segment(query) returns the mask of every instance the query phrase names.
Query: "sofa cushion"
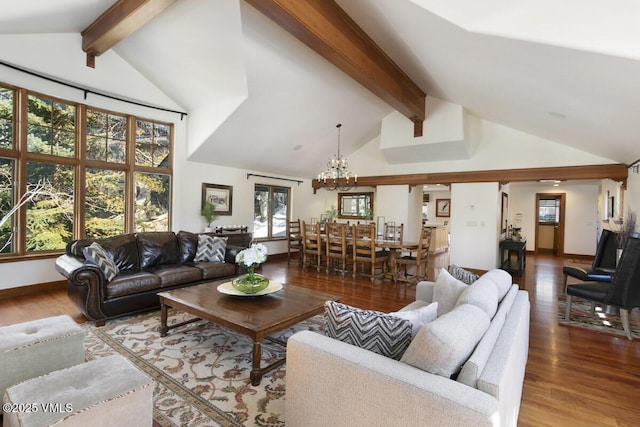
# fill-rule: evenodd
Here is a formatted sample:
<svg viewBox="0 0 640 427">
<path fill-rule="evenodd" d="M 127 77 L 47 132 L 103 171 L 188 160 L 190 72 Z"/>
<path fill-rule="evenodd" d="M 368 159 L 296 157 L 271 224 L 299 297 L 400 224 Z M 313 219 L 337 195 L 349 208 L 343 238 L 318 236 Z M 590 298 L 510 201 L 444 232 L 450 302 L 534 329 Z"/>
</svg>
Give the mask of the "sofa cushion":
<svg viewBox="0 0 640 427">
<path fill-rule="evenodd" d="M 103 248 L 97 243 L 95 242 L 83 249 L 84 256 L 87 261 L 97 266 L 103 273 L 107 281 L 111 281 L 120 272 L 115 263 Z"/>
<path fill-rule="evenodd" d="M 433 374 L 449 378 L 458 373 L 462 365 L 469 357 L 489 326 L 490 321 L 485 312 L 469 303 L 456 307 L 451 311 L 422 327 L 403 355 L 400 361 Z"/>
<path fill-rule="evenodd" d="M 412 326 L 410 321 L 394 316 L 371 310 L 363 310 L 333 301 L 326 301 L 325 306 L 325 320 L 324 324 L 325 334 L 330 337 L 397 360 L 401 358 L 411 340 Z"/>
<path fill-rule="evenodd" d="M 178 259 L 178 263 L 183 264 L 194 260 L 198 244 L 198 236 L 197 234 L 185 231 L 179 231 L 177 234 L 178 245 L 179 251 Z"/>
<path fill-rule="evenodd" d="M 430 322 L 436 319 L 438 303 L 434 302 L 428 305 L 412 310 L 403 310 L 396 312 L 388 313 L 390 315 L 411 321 L 412 326 L 412 338 L 416 336 L 421 327 Z"/>
<path fill-rule="evenodd" d="M 457 301 L 456 306 L 464 304 L 471 304 L 483 310 L 488 315 L 490 319 L 495 315 L 498 305 L 498 290 L 492 281 L 484 278 L 480 278 L 467 287 L 460 296 Z"/>
<path fill-rule="evenodd" d="M 466 284 L 470 284 L 477 280 L 480 276 L 476 274 L 462 268 L 456 265 L 452 265 L 448 267 L 448 271 L 452 276 Z"/>
<path fill-rule="evenodd" d="M 451 276 L 445 268 L 442 268 L 436 281 L 433 291 L 433 302 L 438 302 L 438 316 L 445 314 L 453 309 L 455 306 L 459 297 L 465 289 L 469 286 Z"/>
<path fill-rule="evenodd" d="M 499 269 L 494 269 L 484 273 L 481 277 L 492 281 L 498 290 L 498 296 L 500 302 L 509 291 L 513 283 L 511 275 L 507 271 Z"/>
<path fill-rule="evenodd" d="M 131 272 L 122 274 L 120 274 L 110 282 L 105 285 L 105 299 L 110 299 L 138 293 L 151 290 L 157 289 L 159 290 L 161 284 L 160 279 L 157 275 L 147 272 Z"/>
<path fill-rule="evenodd" d="M 192 266 L 173 264 L 167 264 L 154 267 L 148 271 L 156 275 L 160 278 L 160 287 L 167 287 L 194 282 L 202 280 L 203 276 L 202 270 L 196 267 Z"/>
<path fill-rule="evenodd" d="M 140 269 L 147 269 L 153 266 L 168 264 L 178 264 L 179 255 L 178 244 L 176 234 L 172 232 L 146 232 L 137 234 L 137 238 L 140 261 Z"/>
<path fill-rule="evenodd" d="M 196 254 L 194 260 L 196 262 L 224 262 L 225 260 L 226 243 L 227 239 L 226 237 L 211 236 L 204 234 L 198 235 L 198 244 Z"/>
<path fill-rule="evenodd" d="M 137 242 L 135 234 L 126 234 L 105 239 L 82 239 L 70 242 L 66 249 L 67 254 L 80 258 L 84 258 L 84 248 L 97 241 L 103 247 L 110 257 L 115 263 L 120 272 L 131 271 L 139 271 L 139 262 Z"/>
<path fill-rule="evenodd" d="M 236 274 L 236 265 L 228 262 L 223 263 L 217 262 L 199 262 L 194 264 L 194 266 L 202 271 L 202 279 L 213 279 L 222 277 L 231 276 Z"/>
<path fill-rule="evenodd" d="M 471 355 L 463 365 L 457 378 L 457 381 L 475 388 L 477 388 L 477 382 L 494 348 L 496 342 L 504 324 L 506 316 L 502 315 L 496 315 L 491 321 L 490 325 Z"/>
</svg>

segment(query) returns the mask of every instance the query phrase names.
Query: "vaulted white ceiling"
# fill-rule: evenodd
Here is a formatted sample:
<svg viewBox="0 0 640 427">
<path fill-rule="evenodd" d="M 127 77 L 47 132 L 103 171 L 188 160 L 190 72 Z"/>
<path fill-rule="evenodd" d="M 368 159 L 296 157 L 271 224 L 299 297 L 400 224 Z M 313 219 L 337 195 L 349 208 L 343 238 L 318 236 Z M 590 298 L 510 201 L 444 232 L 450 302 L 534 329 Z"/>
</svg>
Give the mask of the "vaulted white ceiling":
<svg viewBox="0 0 640 427">
<path fill-rule="evenodd" d="M 340 5 L 427 94 L 464 106 L 471 114 L 625 164 L 640 158 L 640 145 L 636 141 L 640 111 L 640 25 L 640 3 L 633 1 L 567 0 L 560 2 L 545 0 L 512 2 L 504 0 L 337 0 Z M 116 46 L 114 51 L 189 113 L 189 154 L 193 160 L 301 177 L 314 177 L 325 165 L 327 157 L 335 152 L 337 142 L 336 123 L 342 123 L 342 152 L 349 155 L 379 134 L 381 120 L 393 109 L 241 0 L 182 0 Z M 0 34 L 28 34 L 79 33 L 115 1 L 111 0 L 33 0 L 22 2 L 0 0 Z"/>
</svg>

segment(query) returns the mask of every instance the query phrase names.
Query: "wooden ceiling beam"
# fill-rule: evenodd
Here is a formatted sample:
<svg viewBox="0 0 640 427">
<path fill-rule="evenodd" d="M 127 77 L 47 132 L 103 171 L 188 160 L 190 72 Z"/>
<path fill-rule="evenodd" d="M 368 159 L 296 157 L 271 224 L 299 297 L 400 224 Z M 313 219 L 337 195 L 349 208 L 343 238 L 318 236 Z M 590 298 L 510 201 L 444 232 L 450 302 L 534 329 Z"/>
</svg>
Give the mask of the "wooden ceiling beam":
<svg viewBox="0 0 640 427">
<path fill-rule="evenodd" d="M 82 38 L 82 50 L 87 53 L 87 66 L 95 68 L 95 58 L 108 50 L 151 20 L 178 0 L 119 0 L 81 32 Z"/>
<path fill-rule="evenodd" d="M 426 95 L 340 7 L 334 0 L 247 0 L 247 2 L 287 31 L 411 120 L 414 124 L 414 136 L 422 136 L 422 126 L 425 116 L 425 105 Z"/>
<path fill-rule="evenodd" d="M 607 164 L 600 165 L 535 168 L 477 171 L 453 172 L 418 174 L 394 175 L 382 176 L 358 176 L 357 185 L 361 187 L 374 187 L 380 185 L 406 185 L 410 186 L 432 184 L 441 184 L 487 182 L 496 182 L 503 183 L 548 180 L 585 180 L 610 179 L 621 183 L 626 188 L 628 173 L 628 166 L 624 164 Z M 314 179 L 311 184 L 315 192 L 325 186 L 325 182 Z M 333 184 L 332 180 L 327 180 L 327 185 Z"/>
</svg>

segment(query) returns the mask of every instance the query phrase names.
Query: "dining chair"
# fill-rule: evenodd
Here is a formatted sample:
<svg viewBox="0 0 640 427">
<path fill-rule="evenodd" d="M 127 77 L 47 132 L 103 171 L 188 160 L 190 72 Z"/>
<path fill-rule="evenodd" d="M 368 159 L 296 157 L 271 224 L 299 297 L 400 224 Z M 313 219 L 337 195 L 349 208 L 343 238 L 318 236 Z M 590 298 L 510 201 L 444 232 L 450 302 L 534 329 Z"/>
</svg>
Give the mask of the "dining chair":
<svg viewBox="0 0 640 427">
<path fill-rule="evenodd" d="M 564 282 L 564 289 L 566 294 L 568 276 L 584 281 L 611 282 L 613 273 L 616 266 L 617 238 L 617 233 L 607 229 L 603 229 L 597 246 L 595 255 L 590 269 L 586 269 L 575 266 L 563 266 Z"/>
<path fill-rule="evenodd" d="M 364 276 L 369 276 L 372 282 L 377 278 L 386 274 L 385 267 L 387 264 L 388 254 L 385 250 L 376 250 L 375 240 L 376 236 L 375 225 L 373 223 L 366 225 L 357 225 L 352 228 L 353 273 L 354 279 L 358 273 L 357 265 L 360 261 L 361 267 L 359 273 Z M 377 273 L 376 265 L 380 265 L 380 272 Z M 367 264 L 371 267 L 369 270 L 364 269 Z"/>
<path fill-rule="evenodd" d="M 323 249 L 319 223 L 309 224 L 303 221 L 301 229 L 302 233 L 303 255 L 303 266 L 317 267 L 316 268 L 319 273 L 322 263 L 322 257 L 324 253 Z"/>
<path fill-rule="evenodd" d="M 302 249 L 302 235 L 301 228 L 300 219 L 295 220 L 287 222 L 287 226 L 288 252 L 288 262 L 292 261 L 291 258 L 292 251 L 297 253 L 297 258 L 299 265 L 302 265 L 303 258 Z"/>
<path fill-rule="evenodd" d="M 399 270 L 404 267 L 404 275 L 401 276 L 396 273 L 394 276 L 397 280 L 416 283 L 423 280 L 428 280 L 427 270 L 429 255 L 429 250 L 431 242 L 432 228 L 430 227 L 422 227 L 416 251 L 407 256 L 403 256 L 396 260 L 396 268 Z M 408 266 L 415 266 L 416 270 L 415 275 L 408 274 Z"/>
<path fill-rule="evenodd" d="M 567 296 L 565 316 L 565 320 L 570 321 L 572 298 L 577 297 L 620 308 L 620 315 L 624 330 L 628 339 L 632 340 L 629 318 L 629 313 L 633 308 L 640 307 L 640 233 L 631 233 L 623 249 L 622 254 L 610 283 L 593 281 L 568 285 L 566 291 Z"/>
<path fill-rule="evenodd" d="M 397 225 L 394 223 L 385 223 L 383 239 L 397 241 L 403 241 L 403 234 L 404 226 L 403 224 Z"/>
<path fill-rule="evenodd" d="M 325 230 L 325 241 L 326 255 L 327 273 L 331 270 L 338 271 L 344 276 L 350 264 L 351 256 L 351 249 L 347 242 L 347 224 L 341 223 L 327 223 Z"/>
</svg>

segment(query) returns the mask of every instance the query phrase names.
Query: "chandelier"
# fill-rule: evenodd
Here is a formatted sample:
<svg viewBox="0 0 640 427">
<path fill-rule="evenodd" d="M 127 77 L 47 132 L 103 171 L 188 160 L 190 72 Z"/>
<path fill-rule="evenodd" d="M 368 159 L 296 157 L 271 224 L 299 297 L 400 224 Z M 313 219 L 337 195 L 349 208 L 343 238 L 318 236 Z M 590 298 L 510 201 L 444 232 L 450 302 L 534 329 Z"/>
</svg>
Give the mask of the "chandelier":
<svg viewBox="0 0 640 427">
<path fill-rule="evenodd" d="M 336 155 L 327 162 L 327 169 L 318 175 L 317 180 L 323 183 L 323 187 L 332 191 L 338 190 L 343 191 L 347 191 L 357 185 L 357 174 L 352 174 L 348 169 L 348 164 L 346 159 L 340 153 L 340 132 L 341 124 L 337 124 L 336 126 L 338 130 L 338 150 Z"/>
</svg>

